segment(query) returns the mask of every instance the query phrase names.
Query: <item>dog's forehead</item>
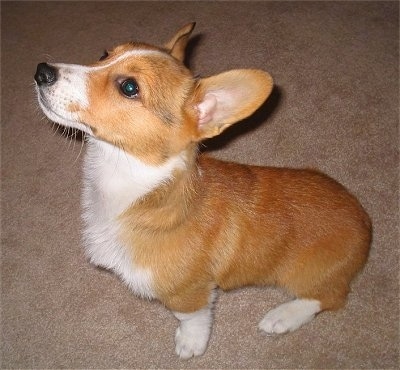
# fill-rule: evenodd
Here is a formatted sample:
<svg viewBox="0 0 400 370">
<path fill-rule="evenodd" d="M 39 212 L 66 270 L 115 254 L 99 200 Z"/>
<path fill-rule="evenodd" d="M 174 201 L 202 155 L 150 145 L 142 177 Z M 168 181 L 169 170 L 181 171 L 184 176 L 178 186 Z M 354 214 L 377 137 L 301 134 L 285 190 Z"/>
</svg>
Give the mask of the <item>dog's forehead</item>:
<svg viewBox="0 0 400 370">
<path fill-rule="evenodd" d="M 111 53 L 119 55 L 128 52 L 135 50 L 148 51 L 154 51 L 165 52 L 164 50 L 156 46 L 144 43 L 138 42 L 130 42 L 128 43 L 127 43 L 115 46 L 111 51 Z"/>
<path fill-rule="evenodd" d="M 157 58 L 166 59 L 171 61 L 173 59 L 169 53 L 162 49 L 157 47 L 145 44 L 137 43 L 127 43 L 116 47 L 108 53 L 109 55 L 105 60 L 97 62 L 93 67 L 96 69 L 101 69 L 105 68 L 110 67 L 121 62 L 128 61 L 132 60 L 133 61 L 137 58 L 144 60 L 150 58 Z"/>
</svg>

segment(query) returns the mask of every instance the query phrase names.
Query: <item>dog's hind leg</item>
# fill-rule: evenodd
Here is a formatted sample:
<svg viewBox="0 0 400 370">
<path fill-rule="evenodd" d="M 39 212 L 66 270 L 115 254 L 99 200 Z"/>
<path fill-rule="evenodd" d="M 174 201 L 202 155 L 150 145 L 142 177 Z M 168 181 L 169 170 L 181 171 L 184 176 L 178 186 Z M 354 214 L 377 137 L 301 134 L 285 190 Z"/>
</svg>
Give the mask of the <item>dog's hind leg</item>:
<svg viewBox="0 0 400 370">
<path fill-rule="evenodd" d="M 321 306 L 319 300 L 301 299 L 295 299 L 295 300 L 285 303 L 275 308 L 268 312 L 259 324 L 259 328 L 269 334 L 281 334 L 293 331 L 312 320 L 317 313 L 321 311 Z"/>
</svg>

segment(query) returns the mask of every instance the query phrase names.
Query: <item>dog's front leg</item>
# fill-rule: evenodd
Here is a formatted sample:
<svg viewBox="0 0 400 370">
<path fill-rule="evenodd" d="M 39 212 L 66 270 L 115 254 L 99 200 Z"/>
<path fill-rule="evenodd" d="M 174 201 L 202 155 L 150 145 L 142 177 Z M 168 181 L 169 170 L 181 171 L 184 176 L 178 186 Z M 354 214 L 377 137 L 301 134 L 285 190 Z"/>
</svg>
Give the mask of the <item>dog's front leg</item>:
<svg viewBox="0 0 400 370">
<path fill-rule="evenodd" d="M 175 316 L 180 322 L 179 326 L 176 331 L 175 339 L 176 349 L 176 353 L 183 359 L 188 359 L 194 356 L 200 356 L 205 352 L 210 336 L 213 319 L 213 311 L 212 311 L 215 295 L 214 290 L 210 296 L 209 303 L 206 307 L 191 313 L 173 312 Z"/>
</svg>

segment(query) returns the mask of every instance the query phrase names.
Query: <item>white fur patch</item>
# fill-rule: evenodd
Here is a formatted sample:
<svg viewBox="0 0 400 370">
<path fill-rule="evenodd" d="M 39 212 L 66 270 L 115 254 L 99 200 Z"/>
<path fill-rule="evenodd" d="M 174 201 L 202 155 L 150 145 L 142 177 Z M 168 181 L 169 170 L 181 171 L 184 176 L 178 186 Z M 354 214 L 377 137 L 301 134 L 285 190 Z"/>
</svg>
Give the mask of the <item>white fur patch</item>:
<svg viewBox="0 0 400 370">
<path fill-rule="evenodd" d="M 192 313 L 184 313 L 174 312 L 175 317 L 180 320 L 180 324 L 176 331 L 175 339 L 176 349 L 176 353 L 183 359 L 188 359 L 194 356 L 200 356 L 205 352 L 209 339 L 211 331 L 213 317 L 212 308 L 216 295 L 215 289 L 213 290 L 210 297 L 208 306 L 202 309 Z"/>
<path fill-rule="evenodd" d="M 281 334 L 293 331 L 299 328 L 303 325 L 311 321 L 315 316 L 321 310 L 319 301 L 315 300 L 299 299 L 294 300 L 283 304 L 268 312 L 261 322 L 259 324 L 259 328 L 269 334 Z"/>
<path fill-rule="evenodd" d="M 116 58 L 111 60 L 107 63 L 103 65 L 93 67 L 83 67 L 85 68 L 89 68 L 91 72 L 92 71 L 95 71 L 107 68 L 122 61 L 131 57 L 149 56 L 153 56 L 170 57 L 169 54 L 163 52 L 158 50 L 133 49 L 135 50 L 131 50 L 127 51 L 120 55 Z"/>
<path fill-rule="evenodd" d="M 120 225 L 117 219 L 120 214 L 139 199 L 165 181 L 169 179 L 174 169 L 184 166 L 185 162 L 183 156 L 173 157 L 161 166 L 149 166 L 118 148 L 90 137 L 84 165 L 83 218 L 85 222 L 84 237 L 86 252 L 91 262 L 95 264 L 115 271 L 128 285 L 138 295 L 149 298 L 155 298 L 152 282 L 152 275 L 150 271 L 135 266 L 134 246 L 123 246 L 119 240 L 119 233 Z"/>
<path fill-rule="evenodd" d="M 85 108 L 89 105 L 86 88 L 86 72 L 80 66 L 63 64 L 53 64 L 57 69 L 57 80 L 54 84 L 48 85 L 36 86 L 38 97 L 39 105 L 50 120 L 66 126 L 79 129 L 87 133 L 92 134 L 91 129 L 80 122 L 78 114 L 70 110 L 71 106 L 75 105 L 76 107 Z"/>
</svg>

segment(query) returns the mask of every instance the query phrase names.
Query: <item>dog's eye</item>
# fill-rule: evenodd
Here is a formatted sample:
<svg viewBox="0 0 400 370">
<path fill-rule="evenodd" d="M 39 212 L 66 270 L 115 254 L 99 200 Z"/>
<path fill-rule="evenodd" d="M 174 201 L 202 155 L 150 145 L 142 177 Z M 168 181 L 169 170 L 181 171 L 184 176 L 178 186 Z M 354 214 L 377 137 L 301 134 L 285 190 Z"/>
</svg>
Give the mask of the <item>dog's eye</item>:
<svg viewBox="0 0 400 370">
<path fill-rule="evenodd" d="M 120 89 L 123 95 L 129 98 L 133 98 L 138 96 L 139 90 L 138 84 L 137 84 L 135 80 L 131 79 L 125 79 L 120 85 Z"/>
<path fill-rule="evenodd" d="M 99 61 L 105 60 L 109 55 L 107 51 L 106 50 L 102 53 L 104 54 L 100 57 Z"/>
</svg>

